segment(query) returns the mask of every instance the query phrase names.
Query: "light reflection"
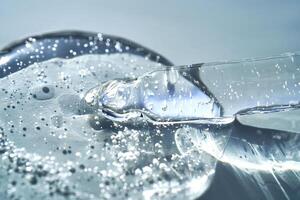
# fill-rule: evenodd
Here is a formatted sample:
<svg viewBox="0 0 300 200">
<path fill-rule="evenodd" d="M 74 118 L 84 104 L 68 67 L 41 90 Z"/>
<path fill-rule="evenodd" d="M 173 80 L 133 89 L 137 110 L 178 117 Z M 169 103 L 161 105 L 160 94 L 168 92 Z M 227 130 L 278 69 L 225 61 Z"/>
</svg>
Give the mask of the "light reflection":
<svg viewBox="0 0 300 200">
<path fill-rule="evenodd" d="M 7 63 L 10 59 L 10 57 L 8 56 L 2 56 L 4 57 L 0 57 L 0 65 L 3 65 Z"/>
<path fill-rule="evenodd" d="M 240 152 L 236 152 L 236 155 L 233 155 L 226 152 L 226 148 L 224 152 L 219 148 L 217 144 L 214 140 L 215 139 L 211 137 L 206 141 L 206 145 L 201 145 L 201 149 L 214 157 L 219 161 L 225 163 L 243 170 L 252 171 L 272 171 L 274 170 L 279 172 L 290 171 L 288 170 L 296 171 L 300 171 L 300 162 L 298 161 L 286 160 L 288 161 L 277 161 L 273 156 L 272 160 L 267 158 L 262 155 L 256 150 L 257 155 L 256 158 L 256 163 L 253 159 L 249 160 L 238 158 Z M 255 150 L 255 148 L 252 149 Z M 231 147 L 226 147 L 229 148 Z"/>
</svg>

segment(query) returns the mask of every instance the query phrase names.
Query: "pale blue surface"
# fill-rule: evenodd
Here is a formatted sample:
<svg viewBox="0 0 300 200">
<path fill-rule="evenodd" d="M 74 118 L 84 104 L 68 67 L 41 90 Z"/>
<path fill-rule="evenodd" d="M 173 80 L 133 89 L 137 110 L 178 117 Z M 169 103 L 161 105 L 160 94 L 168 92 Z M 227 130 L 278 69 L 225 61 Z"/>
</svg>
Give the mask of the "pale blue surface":
<svg viewBox="0 0 300 200">
<path fill-rule="evenodd" d="M 230 59 L 236 59 L 248 57 L 261 57 L 280 54 L 284 52 L 300 50 L 300 42 L 299 38 L 300 32 L 300 1 L 294 0 L 287 1 L 273 0 L 263 1 L 259 0 L 243 1 L 232 0 L 204 1 L 156 0 L 149 2 L 137 0 L 125 1 L 112 1 L 92 0 L 82 1 L 66 0 L 62 1 L 58 0 L 45 1 L 35 0 L 20 1 L 16 0 L 0 0 L 0 48 L 12 41 L 29 35 L 53 31 L 71 29 L 102 32 L 122 36 L 134 40 L 163 54 L 176 64 L 182 64 Z"/>
</svg>

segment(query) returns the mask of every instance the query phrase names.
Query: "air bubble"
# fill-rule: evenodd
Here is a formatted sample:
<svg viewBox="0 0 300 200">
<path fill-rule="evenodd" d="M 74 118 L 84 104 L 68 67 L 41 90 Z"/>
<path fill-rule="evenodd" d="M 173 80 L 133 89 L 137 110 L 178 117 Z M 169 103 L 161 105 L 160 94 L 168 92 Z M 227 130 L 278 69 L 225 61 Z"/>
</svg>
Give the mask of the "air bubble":
<svg viewBox="0 0 300 200">
<path fill-rule="evenodd" d="M 51 85 L 46 85 L 42 86 L 36 87 L 32 89 L 31 93 L 34 99 L 41 100 L 48 100 L 54 97 L 55 95 L 55 88 Z"/>
</svg>

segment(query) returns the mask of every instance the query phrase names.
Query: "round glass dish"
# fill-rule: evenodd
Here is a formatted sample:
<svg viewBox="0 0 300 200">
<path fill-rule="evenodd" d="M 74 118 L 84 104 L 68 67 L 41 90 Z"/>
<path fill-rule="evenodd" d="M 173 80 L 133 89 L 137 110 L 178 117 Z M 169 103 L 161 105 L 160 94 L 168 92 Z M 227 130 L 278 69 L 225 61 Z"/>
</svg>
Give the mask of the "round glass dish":
<svg viewBox="0 0 300 200">
<path fill-rule="evenodd" d="M 200 196 L 210 184 L 215 171 L 217 160 L 211 151 L 222 152 L 227 140 L 218 132 L 229 131 L 225 128 L 193 124 L 167 125 L 155 125 L 144 121 L 121 123 L 111 121 L 96 115 L 89 111 L 89 107 L 82 102 L 82 98 L 89 89 L 107 80 L 123 78 L 134 78 L 149 71 L 172 65 L 166 58 L 134 42 L 121 38 L 97 33 L 79 32 L 59 32 L 30 37 L 12 44 L 2 50 L 0 54 L 0 165 L 0 176 L 2 180 L 0 184 L 1 198 L 38 199 L 156 199 L 192 199 Z"/>
</svg>

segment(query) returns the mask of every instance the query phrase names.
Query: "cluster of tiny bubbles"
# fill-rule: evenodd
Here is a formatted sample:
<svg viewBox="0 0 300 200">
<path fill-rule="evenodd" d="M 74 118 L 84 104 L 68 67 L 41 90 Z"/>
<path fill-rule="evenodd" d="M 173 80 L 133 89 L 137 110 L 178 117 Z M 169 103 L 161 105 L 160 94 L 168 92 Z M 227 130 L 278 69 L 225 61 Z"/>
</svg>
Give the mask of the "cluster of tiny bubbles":
<svg viewBox="0 0 300 200">
<path fill-rule="evenodd" d="M 102 82 L 125 77 L 132 78 L 143 74 L 147 71 L 158 69 L 161 65 L 143 57 L 127 54 L 112 54 L 110 55 L 85 55 L 69 59 L 57 58 L 42 62 L 33 64 L 0 80 L 0 175 L 1 179 L 0 190 L 7 191 L 4 196 L 10 199 L 124 199 L 132 198 L 137 199 L 171 199 L 194 198 L 201 194 L 201 189 L 207 185 L 214 170 L 216 160 L 198 146 L 187 151 L 178 147 L 178 140 L 182 144 L 187 143 L 178 131 L 185 132 L 198 130 L 194 128 L 164 125 L 155 125 L 142 120 L 135 122 L 113 122 L 94 112 L 82 99 L 86 92 L 91 88 Z M 115 49 L 121 49 L 120 45 L 116 44 Z M 31 48 L 32 43 L 28 43 L 27 48 Z M 53 45 L 51 50 L 56 51 Z"/>
</svg>

